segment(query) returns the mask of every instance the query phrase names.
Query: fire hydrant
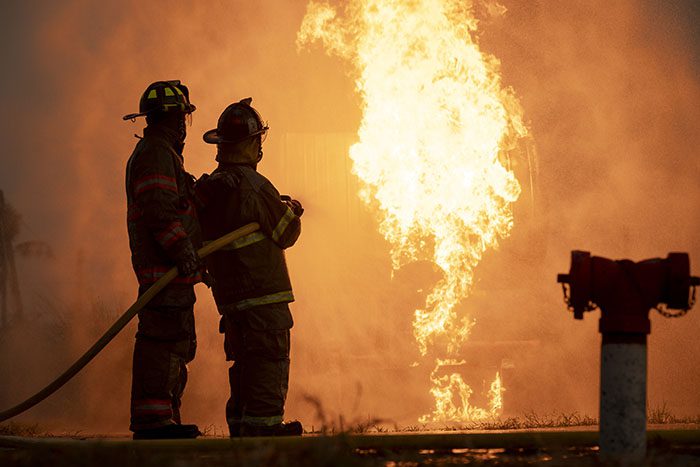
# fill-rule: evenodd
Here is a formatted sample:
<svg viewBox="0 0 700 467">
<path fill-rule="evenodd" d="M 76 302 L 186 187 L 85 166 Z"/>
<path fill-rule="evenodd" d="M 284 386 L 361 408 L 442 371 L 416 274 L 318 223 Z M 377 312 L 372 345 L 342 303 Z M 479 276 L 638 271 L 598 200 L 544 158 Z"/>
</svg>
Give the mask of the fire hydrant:
<svg viewBox="0 0 700 467">
<path fill-rule="evenodd" d="M 695 299 L 695 287 L 700 285 L 700 278 L 691 276 L 688 253 L 670 253 L 666 259 L 656 258 L 635 263 L 629 260 L 614 260 L 592 256 L 586 251 L 572 251 L 570 274 L 559 274 L 557 280 L 564 288 L 565 300 L 575 319 L 583 319 L 584 313 L 600 307 L 599 330 L 602 336 L 600 392 L 600 417 L 599 438 L 600 454 L 603 459 L 634 463 L 642 461 L 646 455 L 647 336 L 650 332 L 649 312 L 653 307 L 668 317 L 682 316 L 693 306 Z M 674 314 L 667 309 L 680 310 Z"/>
</svg>

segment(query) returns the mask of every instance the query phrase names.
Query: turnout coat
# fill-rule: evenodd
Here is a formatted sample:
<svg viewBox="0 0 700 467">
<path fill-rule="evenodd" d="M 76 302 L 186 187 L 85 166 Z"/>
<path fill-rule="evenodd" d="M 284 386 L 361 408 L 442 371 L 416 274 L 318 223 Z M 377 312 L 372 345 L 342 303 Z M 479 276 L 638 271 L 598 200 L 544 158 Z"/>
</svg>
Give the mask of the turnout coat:
<svg viewBox="0 0 700 467">
<path fill-rule="evenodd" d="M 132 264 L 140 286 L 148 286 L 154 283 L 176 264 L 176 258 L 184 252 L 201 247 L 201 231 L 197 220 L 195 206 L 194 177 L 185 171 L 183 163 L 182 146 L 175 132 L 166 128 L 156 126 L 144 128 L 144 136 L 137 144 L 128 162 L 126 171 L 127 221 Z M 201 281 L 201 271 L 189 277 L 178 276 L 172 284 L 192 284 Z"/>
<path fill-rule="evenodd" d="M 207 267 L 214 279 L 212 290 L 217 306 L 222 314 L 228 311 L 242 311 L 263 305 L 292 302 L 294 297 L 283 250 L 293 245 L 299 236 L 301 229 L 300 219 L 281 199 L 279 193 L 269 180 L 252 168 L 244 165 L 221 165 L 212 175 L 225 171 L 232 173 L 238 180 L 238 185 L 208 200 L 205 208 L 200 211 L 200 216 L 204 241 L 211 241 L 235 229 L 252 222 L 260 223 L 260 230 L 239 239 L 207 257 Z"/>
</svg>

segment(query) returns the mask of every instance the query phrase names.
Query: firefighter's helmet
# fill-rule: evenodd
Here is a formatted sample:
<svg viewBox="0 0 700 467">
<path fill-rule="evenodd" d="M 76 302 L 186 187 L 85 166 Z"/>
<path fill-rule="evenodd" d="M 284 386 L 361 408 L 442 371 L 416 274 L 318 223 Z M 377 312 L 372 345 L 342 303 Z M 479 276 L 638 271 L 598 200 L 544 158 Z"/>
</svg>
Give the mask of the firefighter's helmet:
<svg viewBox="0 0 700 467">
<path fill-rule="evenodd" d="M 132 120 L 137 117 L 144 116 L 161 112 L 181 112 L 187 114 L 192 113 L 196 108 L 189 100 L 189 92 L 187 87 L 178 80 L 172 80 L 170 81 L 158 81 L 149 85 L 141 97 L 139 104 L 139 112 L 126 115 L 122 118 L 125 120 Z"/>
<path fill-rule="evenodd" d="M 223 111 L 218 120 L 217 127 L 204 133 L 203 138 L 205 142 L 210 144 L 231 143 L 238 143 L 255 136 L 260 135 L 263 142 L 269 128 L 263 120 L 258 112 L 251 106 L 252 98 L 248 97 L 236 103 L 231 104 Z"/>
</svg>

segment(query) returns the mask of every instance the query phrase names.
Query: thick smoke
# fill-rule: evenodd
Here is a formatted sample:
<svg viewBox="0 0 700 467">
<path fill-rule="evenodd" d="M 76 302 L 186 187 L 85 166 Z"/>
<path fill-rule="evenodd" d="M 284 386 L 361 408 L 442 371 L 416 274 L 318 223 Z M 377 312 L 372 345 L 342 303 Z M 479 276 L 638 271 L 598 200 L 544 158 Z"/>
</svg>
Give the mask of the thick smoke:
<svg viewBox="0 0 700 467">
<path fill-rule="evenodd" d="M 46 382 L 83 349 L 136 295 L 136 283 L 130 268 L 125 221 L 124 166 L 143 124 L 120 121 L 122 115 L 134 111 L 145 85 L 157 79 L 183 79 L 197 107 L 185 150 L 187 169 L 196 175 L 213 170 L 213 149 L 200 140 L 228 103 L 249 96 L 271 126 L 261 170 L 282 190 L 300 198 L 307 208 L 301 241 L 287 253 L 296 295 L 288 416 L 318 426 L 320 418 L 309 399 L 319 400 L 327 418 L 349 422 L 375 417 L 411 424 L 430 407 L 428 368 L 410 367 L 417 355 L 411 332 L 412 313 L 441 274 L 428 264 L 411 264 L 391 277 L 388 246 L 376 232 L 376 220 L 355 197 L 357 186 L 347 154 L 360 120 L 359 101 L 342 62 L 316 50 L 298 53 L 294 41 L 306 7 L 299 1 L 237 2 L 186 5 L 164 2 L 7 2 L 0 6 L 2 159 L 0 188 L 25 219 L 20 238 L 49 241 L 57 258 L 17 260 L 28 317 L 12 335 L 4 333 L 2 343 L 14 342 L 15 355 L 2 355 L 0 404 L 4 409 Z M 510 369 L 504 377 L 506 412 L 572 410 L 597 413 L 598 334 L 596 312 L 577 323 L 565 312 L 555 275 L 568 269 L 570 249 L 588 249 L 597 255 L 638 260 L 677 251 L 689 251 L 695 274 L 700 273 L 700 228 L 694 212 L 700 198 L 698 158 L 700 109 L 698 11 L 692 2 L 583 2 L 579 4 L 503 1 L 508 11 L 503 17 L 485 15 L 480 26 L 482 48 L 501 59 L 504 82 L 519 95 L 535 139 L 538 160 L 534 197 L 519 200 L 514 236 L 486 258 L 478 270 L 476 292 L 460 306 L 471 307 L 477 321 L 472 342 L 464 349 L 465 375 L 475 388 L 494 365 Z M 124 332 L 73 384 L 19 420 L 38 421 L 57 429 L 127 430 L 132 328 Z M 654 315 L 649 358 L 650 405 L 666 404 L 679 415 L 700 413 L 700 375 L 693 367 L 700 345 L 693 335 L 700 319 L 696 310 L 675 323 Z M 228 392 L 218 317 L 207 289 L 199 286 L 197 310 L 199 343 L 184 404 L 184 418 L 202 425 L 224 426 L 223 408 Z"/>
<path fill-rule="evenodd" d="M 586 317 L 587 323 L 576 323 L 564 313 L 553 284 L 556 273 L 568 269 L 568 250 L 585 249 L 601 256 L 639 260 L 678 251 L 689 252 L 696 276 L 700 262 L 700 235 L 694 211 L 700 200 L 700 165 L 697 158 L 700 92 L 697 20 L 699 11 L 696 4 L 644 2 L 591 2 L 575 7 L 534 2 L 526 6 L 511 2 L 505 19 L 484 28 L 483 45 L 502 59 L 504 79 L 522 94 L 522 103 L 530 117 L 540 157 L 540 204 L 535 221 L 544 226 L 546 254 L 537 259 L 542 276 L 536 276 L 533 291 L 548 293 L 517 310 L 524 315 L 523 330 L 540 335 L 544 346 L 559 341 L 559 349 L 540 353 L 534 372 L 546 388 L 548 380 L 559 379 L 573 401 L 581 401 L 580 410 L 595 412 L 598 356 L 597 313 Z M 649 402 L 652 407 L 668 403 L 676 412 L 697 414 L 700 409 L 699 376 L 687 366 L 688 355 L 696 355 L 700 349 L 690 336 L 699 316 L 693 313 L 678 321 L 667 320 L 653 313 L 649 352 Z M 527 269 L 516 268 L 513 282 L 530 275 Z M 567 405 L 560 391 L 552 389 L 557 406 Z M 549 371 L 566 362 L 562 374 Z"/>
</svg>

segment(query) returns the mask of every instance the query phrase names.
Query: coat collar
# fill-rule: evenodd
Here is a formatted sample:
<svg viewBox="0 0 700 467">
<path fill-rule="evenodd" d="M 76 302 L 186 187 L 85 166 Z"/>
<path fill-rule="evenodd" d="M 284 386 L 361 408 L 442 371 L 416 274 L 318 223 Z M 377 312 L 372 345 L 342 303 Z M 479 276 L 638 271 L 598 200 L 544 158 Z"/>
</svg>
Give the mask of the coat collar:
<svg viewBox="0 0 700 467">
<path fill-rule="evenodd" d="M 179 132 L 165 126 L 156 124 L 147 126 L 143 131 L 144 133 L 144 137 L 151 137 L 163 139 L 175 150 L 177 154 L 181 156 L 184 148 L 184 142 L 180 141 Z"/>
</svg>

